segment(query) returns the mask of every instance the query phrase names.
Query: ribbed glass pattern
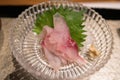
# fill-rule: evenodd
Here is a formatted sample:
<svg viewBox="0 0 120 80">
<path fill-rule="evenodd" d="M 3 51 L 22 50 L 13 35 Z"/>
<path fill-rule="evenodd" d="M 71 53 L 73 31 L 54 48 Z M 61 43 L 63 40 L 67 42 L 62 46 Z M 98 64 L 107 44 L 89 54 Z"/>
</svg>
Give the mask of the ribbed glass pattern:
<svg viewBox="0 0 120 80">
<path fill-rule="evenodd" d="M 73 80 L 79 78 L 83 78 L 93 73 L 103 67 L 104 65 L 108 60 L 109 59 L 112 48 L 112 43 L 113 39 L 112 38 L 112 34 L 108 26 L 103 18 L 97 13 L 93 10 L 82 5 L 78 3 L 74 3 L 65 1 L 58 2 L 53 1 L 51 2 L 44 2 L 33 6 L 27 9 L 19 15 L 17 19 L 14 22 L 12 26 L 10 37 L 10 43 L 11 49 L 13 52 L 13 54 L 19 63 L 29 72 L 38 79 L 41 79 L 41 76 L 43 79 L 54 80 L 63 80 L 61 79 L 68 80 Z M 78 10 L 85 10 L 84 18 L 85 22 L 83 23 L 85 26 L 86 33 L 88 36 L 85 42 L 84 43 L 85 46 L 82 48 L 81 55 L 88 61 L 85 65 L 79 66 L 75 63 L 72 63 L 61 67 L 59 71 L 55 71 L 51 68 L 49 64 L 45 58 L 44 54 L 41 49 L 41 47 L 39 43 L 39 36 L 35 35 L 32 31 L 33 27 L 34 29 L 34 24 L 36 19 L 36 15 L 39 14 L 40 14 L 44 11 L 48 10 L 48 6 L 49 7 L 55 6 L 58 7 L 61 5 L 65 7 L 69 7 Z M 92 43 L 93 43 L 101 53 L 101 56 L 96 59 L 92 61 L 87 60 L 86 56 L 87 50 L 87 46 Z"/>
</svg>

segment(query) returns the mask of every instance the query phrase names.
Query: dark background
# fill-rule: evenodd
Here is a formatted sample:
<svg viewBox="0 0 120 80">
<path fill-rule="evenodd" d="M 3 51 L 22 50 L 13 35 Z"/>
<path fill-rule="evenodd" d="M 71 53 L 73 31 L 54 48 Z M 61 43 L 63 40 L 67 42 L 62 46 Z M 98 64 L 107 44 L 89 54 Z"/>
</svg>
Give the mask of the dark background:
<svg viewBox="0 0 120 80">
<path fill-rule="evenodd" d="M 9 18 L 13 17 L 11 18 L 16 18 L 20 13 L 32 5 L 27 6 L 29 5 L 25 6 L 0 6 L 0 17 L 11 17 Z M 119 10 L 115 9 L 105 9 L 101 8 L 103 9 L 96 8 L 92 8 L 101 15 L 104 17 L 102 18 L 116 20 L 120 20 L 120 8 Z"/>
</svg>

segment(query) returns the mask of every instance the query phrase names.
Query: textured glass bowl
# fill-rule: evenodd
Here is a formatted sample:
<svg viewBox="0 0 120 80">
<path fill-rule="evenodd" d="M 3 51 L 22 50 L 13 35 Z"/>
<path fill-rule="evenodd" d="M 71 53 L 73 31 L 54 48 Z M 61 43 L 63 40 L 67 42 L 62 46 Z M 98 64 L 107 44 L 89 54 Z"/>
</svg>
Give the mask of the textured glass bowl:
<svg viewBox="0 0 120 80">
<path fill-rule="evenodd" d="M 82 5 L 80 3 L 66 2 L 65 1 L 59 2 L 51 1 L 53 2 L 48 1 L 50 2 L 44 2 L 33 6 L 27 9 L 19 15 L 17 19 L 13 22 L 10 37 L 10 43 L 11 49 L 13 52 L 13 54 L 16 59 L 22 66 L 24 68 L 30 73 L 38 79 L 58 80 L 63 80 L 61 79 L 70 80 L 81 79 L 90 75 L 97 71 L 102 67 L 103 67 L 110 57 L 110 56 L 112 49 L 112 44 L 113 40 L 112 38 L 112 34 L 108 26 L 103 18 L 97 13 L 93 10 Z M 51 9 L 53 5 L 54 6 L 58 7 L 61 5 L 65 7 L 69 7 L 78 10 L 85 10 L 84 18 L 85 22 L 83 23 L 85 26 L 86 34 L 88 35 L 85 42 L 84 43 L 85 46 L 82 49 L 81 54 L 88 62 L 85 64 L 81 66 L 76 65 L 78 64 L 73 63 L 63 66 L 58 70 L 60 71 L 54 71 L 47 62 L 41 49 L 41 47 L 39 44 L 39 40 L 38 36 L 33 33 L 32 30 L 34 28 L 34 24 L 36 19 L 36 15 L 39 14 L 40 14 L 44 11 L 48 10 L 49 6 Z M 97 58 L 92 61 L 87 60 L 86 56 L 87 48 L 90 44 L 94 44 L 96 47 L 101 53 L 100 57 Z"/>
</svg>

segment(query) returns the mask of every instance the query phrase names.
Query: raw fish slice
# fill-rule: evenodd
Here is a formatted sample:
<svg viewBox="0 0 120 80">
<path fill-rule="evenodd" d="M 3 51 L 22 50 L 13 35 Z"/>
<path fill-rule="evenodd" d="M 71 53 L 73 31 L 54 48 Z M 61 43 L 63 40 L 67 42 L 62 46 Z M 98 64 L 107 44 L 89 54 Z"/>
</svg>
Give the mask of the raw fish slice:
<svg viewBox="0 0 120 80">
<path fill-rule="evenodd" d="M 48 62 L 55 71 L 56 71 L 60 68 L 62 63 L 59 57 L 56 56 L 48 50 L 43 46 L 44 54 L 45 52 L 45 57 L 47 58 Z"/>
<path fill-rule="evenodd" d="M 65 36 L 67 38 L 70 37 L 69 27 L 67 26 L 66 22 L 65 22 L 64 17 L 62 16 L 59 13 L 57 13 L 53 16 L 53 22 L 54 22 L 54 29 L 56 32 L 60 32 L 60 34 L 62 34 L 62 36 Z M 64 34 L 64 35 L 63 35 Z"/>
<path fill-rule="evenodd" d="M 78 47 L 75 41 L 73 40 L 72 39 L 70 35 L 69 28 L 66 23 L 63 17 L 64 16 L 62 16 L 58 13 L 55 14 L 53 20 L 54 18 L 54 31 L 59 32 L 57 33 L 61 33 L 59 34 L 58 35 L 60 39 L 56 41 L 60 41 L 59 42 L 57 45 L 57 50 L 63 54 L 61 56 L 67 60 L 72 62 L 77 61 L 79 61 L 76 63 L 80 63 L 81 60 L 81 63 L 84 63 L 84 61 L 82 57 L 80 57 L 80 55 L 78 53 Z M 57 37 L 56 39 L 58 39 Z M 58 54 L 57 52 L 56 54 Z"/>
<path fill-rule="evenodd" d="M 79 64 L 81 64 L 85 63 L 85 60 L 77 53 L 79 52 L 78 47 L 76 43 L 71 37 L 69 32 L 69 28 L 66 23 L 63 17 L 64 16 L 59 15 L 61 14 L 56 13 L 53 18 L 54 19 L 53 23 L 54 21 L 54 28 L 51 28 L 47 26 L 44 26 L 43 31 L 46 31 L 42 33 L 44 33 L 44 35 L 42 43 L 42 47 L 46 49 L 44 49 L 47 59 L 48 58 L 50 64 L 56 69 L 58 68 L 55 68 L 57 64 L 57 67 L 60 67 L 61 63 L 67 64 L 66 63 L 68 62 L 66 61 L 71 62 L 75 62 Z M 54 58 L 55 56 L 55 59 L 52 59 L 50 58 Z M 57 61 L 57 63 L 54 62 Z"/>
<path fill-rule="evenodd" d="M 46 25 L 43 27 L 43 29 L 39 37 L 43 40 L 45 39 L 43 38 L 47 37 L 45 36 L 49 34 L 54 30 L 52 28 Z"/>
<path fill-rule="evenodd" d="M 42 41 L 42 47 L 44 51 L 45 55 L 45 56 L 47 59 L 49 64 L 50 64 L 53 69 L 54 67 L 54 70 L 58 70 L 62 64 L 67 64 L 67 61 L 61 57 L 59 57 L 50 52 L 47 48 L 46 50 L 44 43 Z M 53 29 L 48 26 L 44 26 L 43 30 L 40 36 L 40 38 L 41 36 L 44 41 L 45 37 L 47 37 L 47 35 L 51 33 L 53 30 Z"/>
</svg>

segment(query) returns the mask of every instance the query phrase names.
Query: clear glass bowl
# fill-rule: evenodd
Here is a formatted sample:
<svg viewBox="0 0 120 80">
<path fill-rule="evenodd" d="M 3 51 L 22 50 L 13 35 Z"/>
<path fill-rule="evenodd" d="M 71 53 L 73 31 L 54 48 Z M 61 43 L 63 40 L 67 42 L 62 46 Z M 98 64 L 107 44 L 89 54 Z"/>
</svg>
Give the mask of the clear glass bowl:
<svg viewBox="0 0 120 80">
<path fill-rule="evenodd" d="M 38 80 L 42 78 L 42 79 L 55 80 L 62 80 L 62 79 L 66 80 L 70 80 L 81 79 L 90 75 L 97 71 L 106 64 L 106 63 L 110 57 L 110 56 L 112 49 L 112 44 L 113 40 L 112 38 L 112 34 L 105 20 L 97 13 L 93 10 L 80 4 L 81 3 L 76 3 L 64 1 L 47 1 L 49 2 L 44 2 L 33 6 L 27 9 L 20 14 L 17 19 L 13 22 L 10 36 L 10 43 L 11 49 L 13 52 L 13 54 L 16 59 L 22 66 L 26 70 L 38 79 Z M 78 10 L 85 10 L 84 18 L 85 22 L 83 23 L 85 26 L 86 34 L 88 35 L 85 42 L 84 43 L 85 46 L 82 48 L 81 55 L 87 60 L 86 56 L 85 55 L 87 51 L 87 47 L 91 44 L 93 43 L 96 47 L 101 53 L 100 57 L 99 57 L 92 61 L 89 61 L 85 64 L 81 66 L 76 65 L 78 64 L 73 63 L 63 66 L 58 70 L 60 71 L 54 71 L 47 62 L 41 49 L 41 47 L 39 44 L 39 40 L 38 36 L 33 33 L 32 30 L 34 28 L 34 24 L 36 19 L 36 15 L 39 14 L 40 14 L 44 11 L 48 10 L 48 8 L 54 6 L 58 7 L 61 5 L 65 7 L 69 7 Z"/>
</svg>

